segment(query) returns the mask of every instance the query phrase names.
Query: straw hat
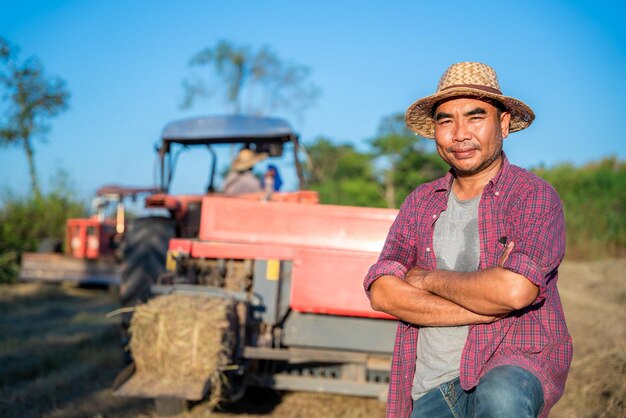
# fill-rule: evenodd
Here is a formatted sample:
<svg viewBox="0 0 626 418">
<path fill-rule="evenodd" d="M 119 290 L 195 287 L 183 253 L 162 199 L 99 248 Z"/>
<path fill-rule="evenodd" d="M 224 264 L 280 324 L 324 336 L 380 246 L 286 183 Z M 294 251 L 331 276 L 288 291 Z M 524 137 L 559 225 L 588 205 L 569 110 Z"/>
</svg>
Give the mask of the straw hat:
<svg viewBox="0 0 626 418">
<path fill-rule="evenodd" d="M 503 104 L 511 115 L 510 132 L 520 131 L 528 127 L 535 118 L 534 112 L 524 103 L 516 99 L 502 95 L 496 73 L 492 68 L 484 64 L 476 62 L 461 62 L 450 66 L 443 75 L 440 80 L 435 94 L 418 100 L 409 107 L 405 116 L 407 127 L 416 133 L 427 138 L 434 138 L 434 125 L 432 114 L 434 107 L 444 100 L 461 96 L 467 96 L 479 99 L 490 99 L 495 100 Z"/>
<path fill-rule="evenodd" d="M 261 161 L 268 157 L 268 153 L 256 153 L 256 152 L 246 148 L 240 150 L 236 158 L 232 164 L 232 169 L 236 171 L 243 171 L 253 167 L 256 163 Z"/>
</svg>

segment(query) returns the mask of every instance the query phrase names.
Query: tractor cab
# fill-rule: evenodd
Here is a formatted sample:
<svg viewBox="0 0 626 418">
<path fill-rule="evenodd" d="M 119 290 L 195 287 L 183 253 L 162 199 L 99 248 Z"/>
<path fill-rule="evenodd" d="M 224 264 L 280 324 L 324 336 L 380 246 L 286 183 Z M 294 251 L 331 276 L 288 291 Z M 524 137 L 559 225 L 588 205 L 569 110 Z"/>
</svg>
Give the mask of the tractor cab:
<svg viewBox="0 0 626 418">
<path fill-rule="evenodd" d="M 304 203 L 318 203 L 318 196 L 316 192 L 303 190 L 303 175 L 298 156 L 299 147 L 298 136 L 284 119 L 256 116 L 229 115 L 225 116 L 208 116 L 191 118 L 172 122 L 165 126 L 157 152 L 159 175 L 157 188 L 161 191 L 146 198 L 146 208 L 166 208 L 176 222 L 181 237 L 195 237 L 199 231 L 200 214 L 203 196 L 224 194 L 217 186 L 217 175 L 218 167 L 223 167 L 231 162 L 226 151 L 231 150 L 230 154 L 241 149 L 249 149 L 259 154 L 266 153 L 269 161 L 277 160 L 285 162 L 286 158 L 280 159 L 288 149 L 293 152 L 293 160 L 296 176 L 296 191 L 288 192 L 275 192 L 271 190 L 240 195 L 235 197 L 252 200 L 286 201 Z M 206 148 L 211 156 L 208 182 L 206 193 L 190 195 L 172 195 L 170 192 L 180 154 L 192 147 Z M 229 161 L 218 161 L 221 156 Z"/>
<path fill-rule="evenodd" d="M 105 185 L 98 189 L 91 205 L 93 214 L 88 218 L 71 218 L 67 220 L 66 229 L 65 253 L 76 258 L 96 259 L 108 256 L 113 256 L 122 239 L 126 227 L 125 208 L 125 200 L 135 201 L 139 196 L 152 194 L 158 191 L 154 188 L 138 187 L 125 187 L 117 185 Z"/>
<path fill-rule="evenodd" d="M 250 149 L 258 153 L 267 153 L 270 158 L 282 156 L 286 144 L 291 143 L 298 181 L 299 190 L 302 186 L 302 173 L 298 158 L 298 137 L 286 121 L 276 118 L 252 116 L 232 115 L 228 116 L 207 116 L 175 121 L 167 125 L 163 130 L 161 143 L 157 150 L 160 164 L 160 189 L 167 193 L 173 180 L 174 171 L 178 157 L 181 151 L 192 146 L 207 147 L 212 157 L 209 181 L 207 189 L 208 194 L 216 192 L 215 181 L 218 155 L 215 151 L 220 145 L 226 144 Z"/>
</svg>

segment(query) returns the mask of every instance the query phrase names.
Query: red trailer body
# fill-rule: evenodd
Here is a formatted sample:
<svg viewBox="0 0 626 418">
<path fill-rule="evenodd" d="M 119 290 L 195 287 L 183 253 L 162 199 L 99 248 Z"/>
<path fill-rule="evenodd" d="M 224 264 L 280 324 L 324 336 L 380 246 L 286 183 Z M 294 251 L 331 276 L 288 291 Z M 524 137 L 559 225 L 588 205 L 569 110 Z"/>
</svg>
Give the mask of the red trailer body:
<svg viewBox="0 0 626 418">
<path fill-rule="evenodd" d="M 178 254 L 185 254 L 193 258 L 231 258 L 257 260 L 271 259 L 292 261 L 290 307 L 301 312 L 379 318 L 390 318 L 390 316 L 372 310 L 362 290 L 362 281 L 368 269 L 377 259 L 390 226 L 397 214 L 397 210 L 343 206 L 306 204 L 277 201 L 263 201 L 210 196 L 205 196 L 202 202 L 202 222 L 198 239 L 175 239 L 170 241 L 169 250 Z"/>
</svg>

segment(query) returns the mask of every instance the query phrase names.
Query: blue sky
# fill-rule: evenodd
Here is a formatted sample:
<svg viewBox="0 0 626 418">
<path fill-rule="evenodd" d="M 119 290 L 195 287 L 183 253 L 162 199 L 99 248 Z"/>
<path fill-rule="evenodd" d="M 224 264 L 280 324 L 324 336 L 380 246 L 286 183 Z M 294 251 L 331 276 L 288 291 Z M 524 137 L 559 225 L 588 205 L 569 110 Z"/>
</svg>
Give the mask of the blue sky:
<svg viewBox="0 0 626 418">
<path fill-rule="evenodd" d="M 626 66 L 626 1 L 448 1 L 444 2 L 396 1 L 236 1 L 92 0 L 6 1 L 0 2 L 0 35 L 21 47 L 21 59 L 36 54 L 42 61 L 48 74 L 63 77 L 72 94 L 69 110 L 54 119 L 46 143 L 36 142 L 36 162 L 44 189 L 50 176 L 61 167 L 68 172 L 78 193 L 88 199 L 101 184 L 151 185 L 153 180 L 154 146 L 164 125 L 174 119 L 224 111 L 220 100 L 201 103 L 188 110 L 181 110 L 181 81 L 191 73 L 187 64 L 192 54 L 223 39 L 257 48 L 268 44 L 283 60 L 311 67 L 311 79 L 322 90 L 316 106 L 306 113 L 303 120 L 290 119 L 305 143 L 322 135 L 339 142 L 352 142 L 364 150 L 383 116 L 405 110 L 415 99 L 431 94 L 446 66 L 459 61 L 482 61 L 496 68 L 503 92 L 529 104 L 538 117 L 529 129 L 511 135 L 504 145 L 511 161 L 527 168 L 566 162 L 581 164 L 611 155 L 626 159 L 626 139 L 612 128 L 624 120 L 622 105 L 626 92 L 624 73 Z M 0 187 L 26 194 L 29 188 L 26 159 L 20 148 L 1 148 L 0 153 Z M 196 153 L 180 160 L 173 191 L 179 193 L 198 193 L 205 187 L 208 170 L 207 154 Z"/>
</svg>

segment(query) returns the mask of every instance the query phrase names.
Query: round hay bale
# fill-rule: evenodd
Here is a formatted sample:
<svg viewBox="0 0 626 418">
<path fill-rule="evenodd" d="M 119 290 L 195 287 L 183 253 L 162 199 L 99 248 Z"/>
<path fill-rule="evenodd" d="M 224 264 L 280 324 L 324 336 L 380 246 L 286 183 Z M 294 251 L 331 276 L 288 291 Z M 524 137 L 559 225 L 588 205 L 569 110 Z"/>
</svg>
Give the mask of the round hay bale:
<svg viewBox="0 0 626 418">
<path fill-rule="evenodd" d="M 155 297 L 143 305 L 137 306 L 132 318 L 129 330 L 131 335 L 130 348 L 135 362 L 136 372 L 151 376 L 158 376 L 162 382 L 203 382 L 210 381 L 211 390 L 210 403 L 217 404 L 221 396 L 222 386 L 225 381 L 221 374 L 222 369 L 228 364 L 236 342 L 236 326 L 237 322 L 234 301 L 200 295 L 173 294 Z"/>
</svg>

